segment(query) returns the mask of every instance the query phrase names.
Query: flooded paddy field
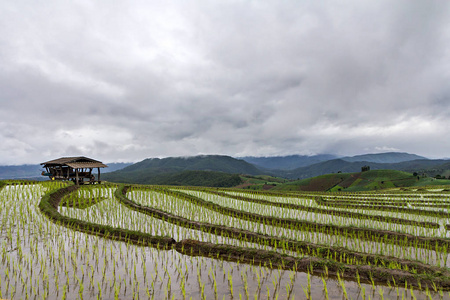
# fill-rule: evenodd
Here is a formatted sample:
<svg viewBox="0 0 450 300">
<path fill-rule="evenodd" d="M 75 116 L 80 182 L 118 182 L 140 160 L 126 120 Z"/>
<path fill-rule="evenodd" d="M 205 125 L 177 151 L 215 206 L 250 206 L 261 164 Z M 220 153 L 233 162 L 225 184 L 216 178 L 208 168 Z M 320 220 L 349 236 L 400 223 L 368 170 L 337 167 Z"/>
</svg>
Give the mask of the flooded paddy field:
<svg viewBox="0 0 450 300">
<path fill-rule="evenodd" d="M 450 283 L 448 267 L 448 250 L 450 242 L 447 237 L 446 218 L 439 215 L 424 215 L 399 211 L 393 209 L 381 210 L 379 215 L 404 219 L 405 224 L 373 219 L 377 214 L 375 210 L 324 206 L 314 200 L 317 194 L 275 195 L 268 193 L 248 193 L 224 190 L 221 195 L 214 194 L 217 190 L 135 186 L 127 188 L 113 185 L 85 186 L 62 193 L 44 212 L 42 202 L 49 201 L 46 195 L 66 189 L 67 185 L 60 182 L 27 183 L 4 185 L 0 192 L 0 299 L 450 299 Z M 441 205 L 449 201 L 449 194 L 442 191 L 430 191 L 424 194 L 407 191 L 407 199 L 426 199 L 427 204 L 437 202 Z M 366 199 L 389 202 L 388 208 L 401 194 L 384 194 L 378 199 L 375 192 L 368 195 Z M 366 217 L 334 216 L 332 210 L 366 214 Z M 330 213 L 294 208 L 290 204 L 329 209 Z M 435 228 L 410 224 L 410 220 L 433 222 L 438 224 Z M 346 200 L 356 202 L 365 195 L 352 193 Z M 154 242 L 150 237 L 168 237 L 159 239 Z M 139 238 L 130 238 L 132 233 Z M 340 192 L 340 199 L 346 196 Z"/>
</svg>

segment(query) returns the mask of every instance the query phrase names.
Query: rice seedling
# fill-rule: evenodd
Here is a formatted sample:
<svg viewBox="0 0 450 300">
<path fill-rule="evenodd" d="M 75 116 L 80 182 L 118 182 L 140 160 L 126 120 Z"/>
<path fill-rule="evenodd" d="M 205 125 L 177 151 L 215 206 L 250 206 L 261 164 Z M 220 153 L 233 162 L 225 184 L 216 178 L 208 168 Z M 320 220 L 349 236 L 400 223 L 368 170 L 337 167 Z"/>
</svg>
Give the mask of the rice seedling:
<svg viewBox="0 0 450 300">
<path fill-rule="evenodd" d="M 183 222 L 169 222 L 169 214 L 164 218 L 156 218 L 122 204 L 114 195 L 117 187 L 104 185 L 84 187 L 66 195 L 56 208 L 61 217 L 56 221 L 43 214 L 39 206 L 42 198 L 67 186 L 62 182 L 18 183 L 3 185 L 0 193 L 0 299 L 33 299 L 50 298 L 73 299 L 109 298 L 192 299 L 252 298 L 259 299 L 316 298 L 328 299 L 331 295 L 349 299 L 386 298 L 393 292 L 396 296 L 422 299 L 449 298 L 440 284 L 445 278 L 448 255 L 448 246 L 442 206 L 449 202 L 448 194 L 442 191 L 414 192 L 378 195 L 374 193 L 322 195 L 316 193 L 292 194 L 247 193 L 227 191 L 222 192 L 279 204 L 271 205 L 241 200 L 205 191 L 192 191 L 185 188 L 176 191 L 186 192 L 222 207 L 216 210 L 162 190 L 130 189 L 126 196 L 135 202 L 194 222 L 209 224 L 211 229 L 203 230 Z M 199 248 L 186 248 L 192 255 L 174 247 L 165 247 L 161 244 L 134 243 L 129 239 L 117 240 L 113 232 L 135 232 L 155 236 L 169 236 L 178 243 L 188 239 L 193 243 L 185 243 L 184 247 L 209 243 L 211 251 L 229 252 L 198 253 Z M 399 278 L 395 276 L 384 282 L 367 280 L 361 271 L 368 266 L 408 274 L 429 274 L 427 270 L 434 270 L 436 280 L 428 283 L 424 280 L 419 284 L 400 283 Z M 364 207 L 343 208 L 319 205 L 314 199 L 319 196 L 326 198 L 335 197 L 334 202 L 347 201 L 346 205 L 379 205 L 371 202 L 386 202 L 384 210 L 369 210 Z M 371 235 L 370 229 L 412 234 L 430 239 L 406 239 L 401 234 L 397 237 Z M 286 260 L 274 261 L 275 255 L 269 260 L 258 260 L 253 253 L 278 253 L 279 257 L 295 257 L 297 265 Z M 294 210 L 290 204 L 308 206 L 313 209 L 326 207 L 330 212 L 314 210 L 314 218 Z M 277 219 L 300 219 L 316 224 L 331 225 L 325 228 L 299 223 L 282 223 Z M 338 265 L 356 271 L 353 277 L 334 273 L 333 268 Z M 366 219 L 352 219 L 332 211 L 346 211 L 367 215 Z M 424 215 L 404 209 L 399 205 L 404 197 L 411 203 L 410 209 L 427 211 Z M 99 234 L 98 230 L 83 231 L 83 224 L 97 224 L 99 229 L 111 228 Z M 230 215 L 228 209 L 264 216 L 243 218 L 240 214 Z M 440 225 L 439 229 L 420 226 L 420 222 L 434 222 Z M 308 259 L 308 267 L 299 273 L 301 259 Z M 390 222 L 395 218 L 414 221 L 407 224 Z M 219 226 L 235 229 L 238 234 L 218 230 Z M 364 260 L 357 253 L 374 255 L 374 259 Z M 259 234 L 250 239 L 243 234 L 244 230 Z M 414 264 L 402 264 L 400 260 L 419 261 Z M 306 241 L 310 244 L 302 248 L 298 243 Z M 390 218 L 376 219 L 377 214 Z M 388 255 L 398 260 L 389 260 Z M 338 253 L 337 248 L 346 249 Z"/>
</svg>

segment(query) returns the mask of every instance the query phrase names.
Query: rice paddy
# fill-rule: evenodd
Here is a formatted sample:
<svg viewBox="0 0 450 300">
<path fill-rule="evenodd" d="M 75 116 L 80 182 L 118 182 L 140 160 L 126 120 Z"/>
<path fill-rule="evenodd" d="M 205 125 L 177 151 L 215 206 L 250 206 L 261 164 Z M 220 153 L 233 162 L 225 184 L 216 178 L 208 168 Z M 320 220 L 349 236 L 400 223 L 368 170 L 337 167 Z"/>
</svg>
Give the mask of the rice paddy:
<svg viewBox="0 0 450 300">
<path fill-rule="evenodd" d="M 151 186 L 100 185 L 76 187 L 55 181 L 38 183 L 18 182 L 5 182 L 0 192 L 0 299 L 450 299 L 450 293 L 448 209 L 450 205 L 450 192 L 438 188 L 416 190 L 349 193 L 292 193 L 247 192 L 241 190 Z"/>
</svg>

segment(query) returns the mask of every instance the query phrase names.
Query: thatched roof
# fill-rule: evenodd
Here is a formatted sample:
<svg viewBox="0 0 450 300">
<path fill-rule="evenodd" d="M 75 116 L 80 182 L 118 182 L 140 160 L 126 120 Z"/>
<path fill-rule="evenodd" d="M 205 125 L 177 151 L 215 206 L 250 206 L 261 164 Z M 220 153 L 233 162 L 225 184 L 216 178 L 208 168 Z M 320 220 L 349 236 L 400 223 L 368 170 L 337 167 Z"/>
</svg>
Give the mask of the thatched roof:
<svg viewBox="0 0 450 300">
<path fill-rule="evenodd" d="M 61 166 L 68 166 L 72 168 L 103 168 L 108 166 L 99 161 L 89 158 L 81 156 L 79 157 L 64 157 L 57 159 L 41 163 L 44 167 Z"/>
</svg>

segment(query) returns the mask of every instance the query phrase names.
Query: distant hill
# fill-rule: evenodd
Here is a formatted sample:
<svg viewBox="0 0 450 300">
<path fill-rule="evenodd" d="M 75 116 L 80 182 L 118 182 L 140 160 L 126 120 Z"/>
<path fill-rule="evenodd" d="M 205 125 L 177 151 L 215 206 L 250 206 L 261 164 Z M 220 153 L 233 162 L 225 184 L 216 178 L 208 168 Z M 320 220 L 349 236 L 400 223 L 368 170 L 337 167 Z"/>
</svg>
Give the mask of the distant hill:
<svg viewBox="0 0 450 300">
<path fill-rule="evenodd" d="M 398 163 L 408 161 L 419 160 L 423 160 L 427 159 L 427 158 L 413 154 L 396 152 L 389 152 L 385 153 L 371 154 L 360 155 L 349 157 L 344 157 L 340 159 L 350 162 L 359 162 L 364 161 L 364 162 L 387 163 Z"/>
<path fill-rule="evenodd" d="M 372 170 L 381 170 L 388 169 L 428 175 L 433 177 L 437 175 L 450 177 L 450 160 L 438 160 L 428 159 L 414 154 L 390 152 L 377 154 L 368 154 L 349 157 L 337 158 L 333 155 L 325 154 L 310 156 L 295 155 L 275 157 L 246 157 L 239 159 L 222 155 L 206 155 L 187 157 L 149 158 L 135 164 L 125 163 L 106 163 L 109 167 L 101 170 L 102 174 L 101 179 L 115 182 L 142 183 L 159 182 L 154 178 L 162 176 L 164 180 L 169 180 L 164 174 L 174 175 L 186 171 L 207 171 L 256 176 L 262 175 L 283 178 L 292 180 L 309 178 L 332 173 L 351 173 L 360 172 L 362 166 L 369 165 Z M 40 165 L 22 165 L 20 166 L 0 166 L 0 179 L 48 179 L 40 175 L 42 169 Z M 266 182 L 272 182 L 263 178 L 262 185 L 270 186 Z"/>
<path fill-rule="evenodd" d="M 386 153 L 368 154 L 338 158 L 336 155 L 324 154 L 309 156 L 294 155 L 286 156 L 264 157 L 242 157 L 242 159 L 262 169 L 268 170 L 272 175 L 293 178 L 297 178 L 293 175 L 289 175 L 293 172 L 278 172 L 281 171 L 294 171 L 299 178 L 303 178 L 326 174 L 333 172 L 337 168 L 342 168 L 342 171 L 357 172 L 363 164 L 392 164 L 417 160 L 428 160 L 427 158 L 413 154 L 396 152 L 388 152 Z M 344 162 L 353 163 L 358 163 L 351 165 L 347 164 Z M 307 167 L 312 166 L 311 169 Z M 380 166 L 382 169 L 384 166 Z M 299 174 L 303 172 L 304 174 Z"/>
<path fill-rule="evenodd" d="M 207 171 L 184 171 L 176 173 L 169 173 L 160 175 L 142 183 L 144 184 L 165 185 L 192 186 L 221 187 L 232 187 L 237 186 L 242 183 L 242 180 L 238 174 L 230 174 L 221 172 Z"/>
<path fill-rule="evenodd" d="M 39 177 L 42 171 L 41 170 L 41 166 L 39 165 L 20 165 L 16 166 L 0 166 L 0 179 L 26 179 L 35 177 Z"/>
<path fill-rule="evenodd" d="M 200 156 L 186 157 L 152 158 L 146 159 L 140 162 L 136 163 L 118 171 L 106 174 L 101 177 L 105 180 L 116 182 L 139 183 L 147 183 L 156 182 L 158 177 L 168 174 L 174 174 L 186 171 L 208 171 L 221 172 L 231 174 L 241 174 L 257 175 L 263 173 L 265 173 L 247 162 L 227 156 L 215 155 L 204 155 Z"/>
<path fill-rule="evenodd" d="M 126 167 L 131 165 L 133 163 L 105 163 L 109 166 L 108 167 L 101 170 L 102 174 L 105 173 L 113 172 L 119 170 L 120 170 Z"/>
<path fill-rule="evenodd" d="M 332 173 L 342 172 L 344 173 L 357 172 L 361 170 L 361 167 L 368 164 L 368 162 L 348 162 L 341 159 L 334 159 L 304 167 L 302 167 L 292 170 L 283 172 L 279 172 L 278 175 L 281 177 L 292 179 L 298 179 L 309 178 Z"/>
<path fill-rule="evenodd" d="M 298 168 L 337 158 L 337 156 L 329 154 L 320 154 L 318 155 L 309 156 L 303 155 L 275 156 L 269 157 L 255 157 L 249 156 L 240 158 L 260 168 L 271 170 L 292 170 Z"/>
<path fill-rule="evenodd" d="M 242 183 L 238 186 L 233 186 L 236 188 L 243 188 L 255 190 L 269 190 L 273 188 L 278 185 L 280 185 L 284 183 L 289 182 L 289 180 L 283 178 L 275 177 L 267 175 L 259 175 L 255 176 L 247 175 L 243 175 L 239 177 L 241 177 Z"/>
<path fill-rule="evenodd" d="M 450 185 L 450 180 L 438 180 L 428 177 L 416 177 L 412 173 L 394 170 L 372 170 L 365 172 L 328 174 L 287 183 L 274 187 L 273 190 L 309 191 L 360 191 L 377 190 L 390 188 L 405 187 L 432 185 Z"/>
<path fill-rule="evenodd" d="M 32 164 L 28 165 L 8 166 L 0 166 L 0 179 L 41 179 L 46 180 L 49 178 L 41 176 L 41 172 L 44 170 L 41 165 L 37 164 Z M 127 166 L 131 165 L 131 163 L 107 163 L 108 167 L 101 170 L 101 174 L 115 171 L 123 168 Z M 96 171 L 94 168 L 94 174 Z"/>
<path fill-rule="evenodd" d="M 359 161 L 351 162 L 340 159 L 335 159 L 288 171 L 278 172 L 274 175 L 291 179 L 300 179 L 313 177 L 327 174 L 340 172 L 344 173 L 359 172 L 362 166 L 369 165 L 372 170 L 379 170 L 386 169 L 403 171 L 424 173 L 432 177 L 430 170 L 437 169 L 442 173 L 444 172 L 445 168 L 449 167 L 450 160 L 435 160 L 425 159 L 409 161 L 405 161 L 397 163 L 377 163 L 366 161 Z"/>
<path fill-rule="evenodd" d="M 405 163 L 400 163 L 399 166 L 404 170 L 410 172 L 416 172 L 421 174 L 423 173 L 429 176 L 433 177 L 437 175 L 442 175 L 448 177 L 450 176 L 450 160 L 427 160 L 425 161 L 421 160 L 413 161 Z"/>
</svg>

